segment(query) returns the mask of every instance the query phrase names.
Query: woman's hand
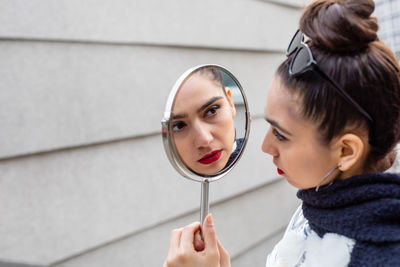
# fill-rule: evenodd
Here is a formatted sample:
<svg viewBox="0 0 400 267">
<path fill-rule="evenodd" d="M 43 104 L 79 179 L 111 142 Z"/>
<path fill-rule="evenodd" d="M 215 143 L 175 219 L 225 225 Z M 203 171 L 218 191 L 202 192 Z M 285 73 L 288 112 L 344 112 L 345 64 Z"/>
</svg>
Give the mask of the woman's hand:
<svg viewBox="0 0 400 267">
<path fill-rule="evenodd" d="M 205 219 L 203 224 L 204 250 L 198 251 L 203 245 L 199 244 L 199 240 L 196 241 L 196 249 L 194 243 L 196 234 L 200 229 L 200 222 L 193 223 L 183 228 L 173 230 L 171 234 L 170 245 L 169 251 L 163 267 L 230 267 L 230 260 L 229 255 L 217 239 L 211 215 L 208 215 Z"/>
</svg>

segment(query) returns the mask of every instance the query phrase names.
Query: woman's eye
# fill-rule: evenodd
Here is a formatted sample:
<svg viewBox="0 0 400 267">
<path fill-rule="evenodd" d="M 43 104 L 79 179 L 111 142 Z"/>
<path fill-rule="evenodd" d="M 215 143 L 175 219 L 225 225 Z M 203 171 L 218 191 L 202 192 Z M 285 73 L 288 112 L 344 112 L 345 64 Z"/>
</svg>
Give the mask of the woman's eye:
<svg viewBox="0 0 400 267">
<path fill-rule="evenodd" d="M 284 136 L 279 133 L 276 129 L 273 129 L 272 132 L 279 141 L 287 141 L 288 139 Z"/>
<path fill-rule="evenodd" d="M 175 132 L 178 132 L 182 130 L 186 125 L 186 123 L 182 121 L 176 121 L 178 122 L 174 122 L 172 126 L 172 130 Z"/>
<path fill-rule="evenodd" d="M 218 112 L 216 111 L 221 107 L 218 105 L 214 105 L 212 106 L 205 111 L 204 117 L 209 117 L 214 115 Z"/>
</svg>

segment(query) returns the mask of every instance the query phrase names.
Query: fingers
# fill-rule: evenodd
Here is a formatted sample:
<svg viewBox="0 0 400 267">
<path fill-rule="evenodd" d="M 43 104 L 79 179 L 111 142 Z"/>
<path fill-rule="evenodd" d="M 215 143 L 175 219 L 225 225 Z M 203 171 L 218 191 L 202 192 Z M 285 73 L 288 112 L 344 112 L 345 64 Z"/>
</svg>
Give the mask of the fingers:
<svg viewBox="0 0 400 267">
<path fill-rule="evenodd" d="M 181 236 L 182 234 L 182 229 L 184 228 L 178 228 L 180 229 L 175 229 L 171 232 L 170 239 L 170 245 L 168 253 L 168 255 L 173 255 L 177 252 L 180 245 Z"/>
<path fill-rule="evenodd" d="M 205 246 L 205 245 L 200 233 L 200 230 L 196 232 L 194 238 L 194 247 L 197 252 L 202 251 L 204 250 Z"/>
<path fill-rule="evenodd" d="M 181 239 L 181 243 L 180 245 L 183 250 L 188 251 L 194 251 L 194 238 L 195 232 L 199 231 L 200 227 L 200 223 L 199 222 L 195 222 L 185 227 L 184 226 L 182 233 Z"/>
<path fill-rule="evenodd" d="M 213 222 L 212 216 L 208 215 L 205 219 L 203 225 L 203 230 L 204 242 L 201 238 L 200 233 L 200 222 L 193 223 L 183 228 L 176 229 L 171 232 L 170 246 L 167 257 L 164 263 L 163 267 L 178 266 L 211 266 L 230 267 L 230 260 L 228 252 L 224 249 L 217 238 Z"/>
<path fill-rule="evenodd" d="M 210 214 L 206 216 L 206 217 L 203 224 L 203 233 L 205 245 L 205 250 L 209 251 L 213 251 L 217 250 L 217 240 L 214 226 L 212 216 L 211 214 Z"/>
<path fill-rule="evenodd" d="M 221 241 L 217 240 L 217 243 L 220 256 L 220 267 L 226 267 L 230 266 L 230 258 L 229 254 L 224 248 L 220 242 Z"/>
</svg>

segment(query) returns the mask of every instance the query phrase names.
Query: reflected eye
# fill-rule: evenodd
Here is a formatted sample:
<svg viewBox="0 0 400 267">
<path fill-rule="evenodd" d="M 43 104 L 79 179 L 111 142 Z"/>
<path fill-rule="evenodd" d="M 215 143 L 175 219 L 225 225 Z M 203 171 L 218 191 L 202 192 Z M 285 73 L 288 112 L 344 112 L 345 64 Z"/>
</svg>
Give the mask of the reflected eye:
<svg viewBox="0 0 400 267">
<path fill-rule="evenodd" d="M 219 105 L 214 105 L 212 106 L 205 111 L 204 116 L 205 117 L 210 117 L 215 115 L 220 107 Z"/>
<path fill-rule="evenodd" d="M 182 130 L 186 125 L 186 123 L 182 121 L 178 121 L 174 122 L 172 126 L 172 130 L 175 132 L 178 132 Z"/>
<path fill-rule="evenodd" d="M 285 136 L 281 135 L 275 128 L 272 130 L 273 135 L 279 140 L 277 141 L 286 141 L 288 140 Z"/>
</svg>

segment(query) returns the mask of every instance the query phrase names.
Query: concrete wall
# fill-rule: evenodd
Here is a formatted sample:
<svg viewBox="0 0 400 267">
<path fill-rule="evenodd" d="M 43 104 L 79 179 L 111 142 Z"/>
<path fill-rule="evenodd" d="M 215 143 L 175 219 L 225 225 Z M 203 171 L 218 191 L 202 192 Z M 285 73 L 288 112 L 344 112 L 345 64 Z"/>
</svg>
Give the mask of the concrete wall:
<svg viewBox="0 0 400 267">
<path fill-rule="evenodd" d="M 303 1 L 222 0 L 216 1 L 173 0 L 167 1 L 143 0 L 88 1 L 68 0 L 2 0 L 0 6 L 0 166 L 0 266 L 161 266 L 167 252 L 170 231 L 198 219 L 200 184 L 183 179 L 171 167 L 163 150 L 160 134 L 160 122 L 168 94 L 177 77 L 188 68 L 202 63 L 215 63 L 227 67 L 239 79 L 247 95 L 253 120 L 249 144 L 242 159 L 229 175 L 211 185 L 210 199 L 217 230 L 222 242 L 231 254 L 233 266 L 263 266 L 267 253 L 279 238 L 291 214 L 299 203 L 295 196 L 295 190 L 277 177 L 270 157 L 261 152 L 260 146 L 267 127 L 262 117 L 268 84 L 278 63 L 284 58 L 283 51 L 296 28 Z"/>
</svg>

